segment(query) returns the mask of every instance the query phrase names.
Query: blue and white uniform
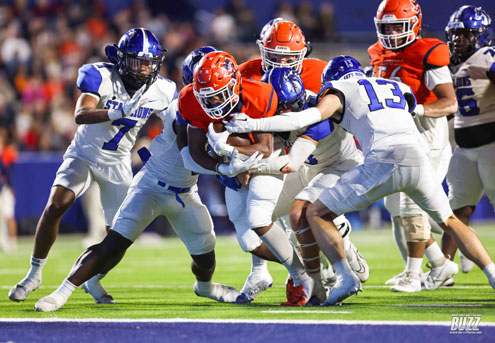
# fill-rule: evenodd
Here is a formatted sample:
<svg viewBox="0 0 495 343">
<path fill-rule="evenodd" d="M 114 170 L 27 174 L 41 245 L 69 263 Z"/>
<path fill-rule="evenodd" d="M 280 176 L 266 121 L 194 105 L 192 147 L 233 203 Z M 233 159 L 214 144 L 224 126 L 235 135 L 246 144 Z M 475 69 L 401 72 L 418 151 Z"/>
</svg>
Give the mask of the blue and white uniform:
<svg viewBox="0 0 495 343">
<path fill-rule="evenodd" d="M 176 116 L 177 100 L 174 100 L 166 110 L 158 114 L 164 121 L 164 127 L 160 135 L 154 138 L 150 145 L 151 157 L 134 178 L 128 193 L 115 217 L 111 228 L 133 242 L 155 218 L 161 215 L 166 217 L 174 230 L 183 242 L 191 255 L 200 255 L 213 251 L 215 244 L 215 237 L 212 220 L 206 206 L 202 203 L 198 193 L 197 186 L 198 175 L 185 168 L 176 141 L 177 136 L 174 132 L 173 125 Z"/>
<path fill-rule="evenodd" d="M 94 124 L 83 124 L 79 126 L 75 136 L 64 155 L 64 160 L 57 173 L 53 186 L 61 186 L 74 192 L 76 198 L 82 195 L 93 181 L 97 182 L 100 188 L 102 204 L 104 211 L 106 224 L 110 225 L 117 210 L 125 196 L 132 179 L 131 162 L 131 150 L 134 145 L 138 132 L 152 113 L 162 110 L 177 96 L 175 83 L 159 76 L 142 96 L 138 109 L 126 117 L 115 120 Z M 116 66 L 109 63 L 96 63 L 82 66 L 79 71 L 77 85 L 84 94 L 88 94 L 98 99 L 97 109 L 115 109 L 120 108 L 131 99 L 125 88 Z"/>
<path fill-rule="evenodd" d="M 339 124 L 344 129 L 355 136 L 363 151 L 365 163 L 344 174 L 334 186 L 325 190 L 318 199 L 338 215 L 365 207 L 391 193 L 400 192 L 408 196 L 437 222 L 444 222 L 452 213 L 446 196 L 440 183 L 431 177 L 434 173 L 424 145 L 417 143 L 421 141 L 420 135 L 409 112 L 409 107 L 404 94 L 413 92 L 409 87 L 399 82 L 376 78 L 361 79 L 353 78 L 343 81 L 333 81 L 325 86 L 335 88 L 342 101 L 344 112 Z M 405 197 L 401 193 L 400 202 Z"/>
<path fill-rule="evenodd" d="M 466 60 L 453 69 L 454 86 L 458 100 L 459 109 L 454 118 L 454 132 L 457 145 L 451 160 L 447 176 L 450 204 L 453 209 L 476 205 L 480 200 L 484 190 L 491 203 L 495 208 L 495 85 L 487 76 L 486 72 L 495 70 L 495 47 L 482 47 Z"/>
</svg>

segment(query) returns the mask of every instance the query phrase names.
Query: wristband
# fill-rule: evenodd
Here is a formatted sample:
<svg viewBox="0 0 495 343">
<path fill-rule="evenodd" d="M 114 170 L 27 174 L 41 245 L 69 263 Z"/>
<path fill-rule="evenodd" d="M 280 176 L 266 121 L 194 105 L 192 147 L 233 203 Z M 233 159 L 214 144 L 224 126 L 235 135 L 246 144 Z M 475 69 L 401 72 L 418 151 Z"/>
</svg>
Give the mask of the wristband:
<svg viewBox="0 0 495 343">
<path fill-rule="evenodd" d="M 420 104 L 418 104 L 415 109 L 414 111 L 417 116 L 419 117 L 423 117 L 425 113 L 424 106 Z"/>
<path fill-rule="evenodd" d="M 215 171 L 216 169 L 217 174 L 222 175 L 224 175 L 219 169 L 223 163 L 221 162 L 220 162 L 216 164 Z"/>
<path fill-rule="evenodd" d="M 118 119 L 123 118 L 123 113 L 121 109 L 109 109 L 107 113 L 109 120 L 112 121 Z"/>
</svg>

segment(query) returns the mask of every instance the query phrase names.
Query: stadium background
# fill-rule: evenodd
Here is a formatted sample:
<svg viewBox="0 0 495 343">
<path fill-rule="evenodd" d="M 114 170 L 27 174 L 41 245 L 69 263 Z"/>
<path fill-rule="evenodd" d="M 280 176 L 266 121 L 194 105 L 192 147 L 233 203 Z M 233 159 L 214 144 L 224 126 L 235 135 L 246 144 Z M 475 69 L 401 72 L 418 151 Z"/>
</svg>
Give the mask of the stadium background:
<svg viewBox="0 0 495 343">
<path fill-rule="evenodd" d="M 364 65 L 368 64 L 367 47 L 376 41 L 373 17 L 380 0 L 340 1 L 278 1 L 274 0 L 252 1 L 239 0 L 139 1 L 118 0 L 94 1 L 23 0 L 9 1 L 3 0 L 0 5 L 0 121 L 0 148 L 3 165 L 7 167 L 8 179 L 16 193 L 16 217 L 20 236 L 33 234 L 39 217 L 45 205 L 49 190 L 64 151 L 70 142 L 77 127 L 73 118 L 75 102 L 79 94 L 76 88 L 77 70 L 82 64 L 105 60 L 103 50 L 106 45 L 116 43 L 121 35 L 132 27 L 147 27 L 154 32 L 168 51 L 161 74 L 175 81 L 179 90 L 182 86 L 180 69 L 185 56 L 193 49 L 203 45 L 211 45 L 232 53 L 239 64 L 258 55 L 255 36 L 268 19 L 280 16 L 294 21 L 301 27 L 314 48 L 310 56 L 328 60 L 339 53 L 353 55 Z M 423 12 L 423 36 L 444 39 L 444 27 L 450 14 L 466 2 L 461 0 L 441 1 L 421 1 Z M 201 176 L 200 181 L 200 194 L 213 215 L 217 232 L 229 232 L 234 229 L 226 217 L 222 187 L 213 177 Z M 389 219 L 380 202 L 370 208 L 349 215 L 355 230 L 366 225 L 378 228 Z M 62 219 L 61 232 L 83 232 L 87 230 L 87 221 L 79 200 Z M 152 118 L 141 132 L 137 147 L 147 144 L 161 129 L 160 119 Z M 473 221 L 495 219 L 492 207 L 485 197 L 477 208 Z M 495 1 L 471 1 L 470 4 L 480 5 L 495 18 Z M 168 233 L 164 219 L 160 219 L 151 225 L 151 230 Z M 140 168 L 139 159 L 135 158 L 135 169 Z"/>
</svg>

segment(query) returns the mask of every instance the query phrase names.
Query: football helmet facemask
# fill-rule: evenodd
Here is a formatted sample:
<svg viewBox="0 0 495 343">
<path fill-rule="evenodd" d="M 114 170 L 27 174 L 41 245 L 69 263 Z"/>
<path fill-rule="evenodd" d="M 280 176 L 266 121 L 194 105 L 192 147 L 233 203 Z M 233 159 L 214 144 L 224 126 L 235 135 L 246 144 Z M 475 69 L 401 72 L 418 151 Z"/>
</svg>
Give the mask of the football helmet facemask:
<svg viewBox="0 0 495 343">
<path fill-rule="evenodd" d="M 374 20 L 378 39 L 384 48 L 394 50 L 403 48 L 415 41 L 419 37 L 420 33 L 422 17 L 421 9 L 416 0 L 383 0 L 379 6 Z"/>
<path fill-rule="evenodd" d="M 229 53 L 221 51 L 215 51 L 207 54 L 199 61 L 194 71 L 193 78 L 193 89 L 195 97 L 202 108 L 209 117 L 216 120 L 223 118 L 231 112 L 239 102 L 241 85 L 241 78 L 237 63 Z"/>
<path fill-rule="evenodd" d="M 294 69 L 298 72 L 302 72 L 302 63 L 307 51 L 306 41 L 303 33 L 297 25 L 289 21 L 280 21 L 273 24 L 264 35 L 263 39 L 258 41 L 258 44 L 262 59 L 262 67 L 265 72 L 274 67 L 286 67 Z"/>
<path fill-rule="evenodd" d="M 451 61 L 455 64 L 461 63 L 471 56 L 476 51 L 485 46 L 490 46 L 493 41 L 493 29 L 491 25 L 491 18 L 482 8 L 469 5 L 465 5 L 456 10 L 451 16 L 445 29 L 447 41 L 451 56 Z"/>
</svg>

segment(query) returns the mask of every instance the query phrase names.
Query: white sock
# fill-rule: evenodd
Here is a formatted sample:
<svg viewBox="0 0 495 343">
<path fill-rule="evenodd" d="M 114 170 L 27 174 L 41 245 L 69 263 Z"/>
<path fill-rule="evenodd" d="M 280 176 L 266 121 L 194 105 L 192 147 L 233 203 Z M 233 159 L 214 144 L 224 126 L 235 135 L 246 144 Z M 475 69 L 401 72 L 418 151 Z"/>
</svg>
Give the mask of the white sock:
<svg viewBox="0 0 495 343">
<path fill-rule="evenodd" d="M 63 282 L 51 295 L 52 296 L 56 298 L 63 299 L 65 302 L 68 299 L 77 287 L 73 284 L 67 279 L 66 278 Z"/>
<path fill-rule="evenodd" d="M 291 244 L 289 242 L 286 233 L 279 227 L 272 227 L 263 235 L 259 237 L 286 268 L 290 274 L 296 286 L 300 283 L 300 279 L 306 275 L 304 266 L 303 265 Z"/>
<path fill-rule="evenodd" d="M 495 263 L 492 262 L 492 263 L 486 266 L 483 270 L 483 271 L 486 275 L 492 288 L 494 288 L 495 290 Z"/>
<path fill-rule="evenodd" d="M 342 260 L 338 260 L 334 263 L 333 264 L 333 268 L 335 269 L 335 273 L 338 275 L 342 276 L 346 274 L 351 274 L 353 273 L 351 268 L 347 259 L 340 259 Z"/>
<path fill-rule="evenodd" d="M 47 259 L 46 258 L 44 259 L 36 258 L 32 255 L 31 258 L 30 264 L 31 266 L 29 271 L 25 279 L 37 279 L 41 280 L 43 267 L 46 263 Z"/>
<path fill-rule="evenodd" d="M 263 272 L 266 270 L 267 272 L 267 261 L 253 254 L 251 254 L 252 256 L 252 260 L 251 273 L 255 273 L 256 272 L 258 273 Z"/>
<path fill-rule="evenodd" d="M 426 257 L 433 267 L 439 267 L 444 265 L 446 261 L 446 259 L 442 251 L 436 242 L 435 242 L 425 249 L 425 255 Z"/>
<path fill-rule="evenodd" d="M 417 258 L 409 257 L 408 255 L 406 265 L 406 271 L 414 272 L 419 274 L 422 270 L 421 271 L 421 266 L 423 259 L 421 258 Z"/>
<path fill-rule="evenodd" d="M 211 291 L 212 286 L 212 282 L 210 281 L 202 281 L 196 280 L 197 288 L 200 293 L 207 293 Z"/>
</svg>

